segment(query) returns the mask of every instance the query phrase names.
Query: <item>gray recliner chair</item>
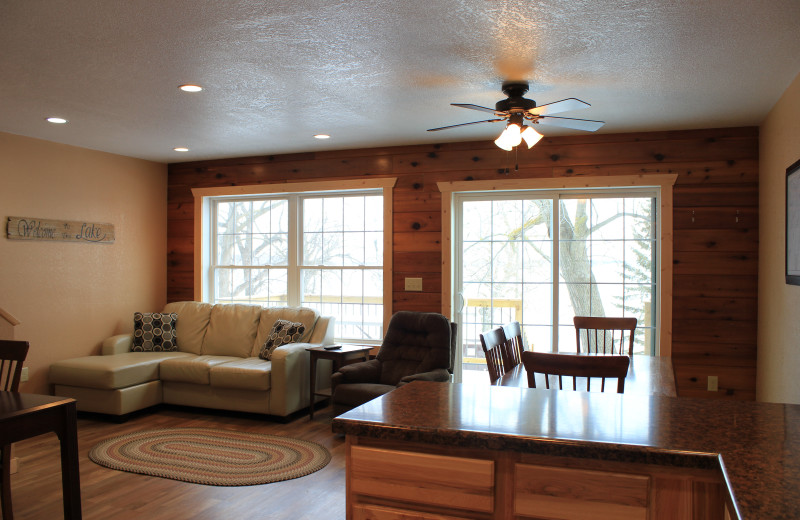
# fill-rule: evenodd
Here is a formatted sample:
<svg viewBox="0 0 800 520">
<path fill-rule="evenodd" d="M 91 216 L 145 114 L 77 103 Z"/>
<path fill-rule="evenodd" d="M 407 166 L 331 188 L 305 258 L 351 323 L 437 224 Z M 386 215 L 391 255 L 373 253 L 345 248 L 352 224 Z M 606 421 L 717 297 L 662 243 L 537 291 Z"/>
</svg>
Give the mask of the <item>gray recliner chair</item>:
<svg viewBox="0 0 800 520">
<path fill-rule="evenodd" d="M 400 311 L 392 315 L 383 342 L 375 359 L 343 366 L 332 375 L 333 400 L 334 410 L 340 410 L 357 406 L 410 382 L 418 380 L 448 382 L 453 370 L 457 326 L 441 314 Z"/>
</svg>

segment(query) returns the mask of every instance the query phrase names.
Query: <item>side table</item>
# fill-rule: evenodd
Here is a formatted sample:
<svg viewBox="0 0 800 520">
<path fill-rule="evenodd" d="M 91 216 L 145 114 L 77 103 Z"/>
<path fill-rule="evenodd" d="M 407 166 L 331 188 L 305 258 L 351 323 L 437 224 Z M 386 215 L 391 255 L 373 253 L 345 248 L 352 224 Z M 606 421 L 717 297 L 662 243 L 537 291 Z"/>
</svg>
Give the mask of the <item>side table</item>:
<svg viewBox="0 0 800 520">
<path fill-rule="evenodd" d="M 327 350 L 323 346 L 315 347 L 310 347 L 306 349 L 310 354 L 310 419 L 313 419 L 314 412 L 315 398 L 317 396 L 331 397 L 333 391 L 329 388 L 316 391 L 316 375 L 317 361 L 320 359 L 327 359 L 333 361 L 333 372 L 336 372 L 344 363 L 361 358 L 366 362 L 369 358 L 369 353 L 376 345 L 354 345 L 342 344 L 340 348 Z"/>
</svg>

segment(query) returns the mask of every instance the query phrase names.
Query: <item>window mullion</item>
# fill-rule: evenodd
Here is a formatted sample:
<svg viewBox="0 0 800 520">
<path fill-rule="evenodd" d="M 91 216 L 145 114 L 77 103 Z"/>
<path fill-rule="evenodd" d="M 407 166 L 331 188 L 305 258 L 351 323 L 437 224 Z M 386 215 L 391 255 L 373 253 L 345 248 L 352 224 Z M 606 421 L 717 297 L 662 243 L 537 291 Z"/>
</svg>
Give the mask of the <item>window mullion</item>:
<svg viewBox="0 0 800 520">
<path fill-rule="evenodd" d="M 651 336 L 651 344 L 645 346 L 645 353 L 654 356 L 659 349 L 659 340 L 660 334 L 656 333 L 662 327 L 659 321 L 660 313 L 662 282 L 660 277 L 661 267 L 661 192 L 658 192 L 651 202 L 651 256 L 652 260 L 651 265 L 651 289 L 652 301 L 650 314 L 652 331 Z"/>
<path fill-rule="evenodd" d="M 216 283 L 218 264 L 219 249 L 218 228 L 218 202 L 214 201 L 210 206 L 211 219 L 209 226 L 211 233 L 211 243 L 208 249 L 210 252 L 209 265 L 212 267 L 208 270 L 206 282 L 208 289 L 208 295 L 211 302 L 216 301 L 217 296 Z"/>
<path fill-rule="evenodd" d="M 556 195 L 551 198 L 552 215 L 551 222 L 551 232 L 553 239 L 551 260 L 552 258 L 552 321 L 553 325 L 552 332 L 551 352 L 558 352 L 559 320 L 559 295 L 560 291 L 559 274 L 559 267 L 560 257 L 559 253 L 560 241 L 560 196 Z"/>
<path fill-rule="evenodd" d="M 302 238 L 303 227 L 302 223 L 303 215 L 301 198 L 297 196 L 289 196 L 289 214 L 295 218 L 289 218 L 288 229 L 288 255 L 287 278 L 288 285 L 287 290 L 287 302 L 289 306 L 300 307 L 302 297 L 301 278 L 302 246 L 303 242 Z"/>
</svg>

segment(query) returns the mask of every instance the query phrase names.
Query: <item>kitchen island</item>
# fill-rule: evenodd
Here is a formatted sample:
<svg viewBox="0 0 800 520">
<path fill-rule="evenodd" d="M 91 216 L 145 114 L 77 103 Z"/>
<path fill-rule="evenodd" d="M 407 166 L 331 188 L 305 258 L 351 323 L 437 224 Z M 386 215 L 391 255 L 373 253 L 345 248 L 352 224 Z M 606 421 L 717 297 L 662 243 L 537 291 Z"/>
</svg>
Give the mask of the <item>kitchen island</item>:
<svg viewBox="0 0 800 520">
<path fill-rule="evenodd" d="M 413 382 L 333 419 L 333 431 L 347 435 L 347 519 L 482 519 L 545 518 L 689 518 L 800 519 L 800 405 L 610 394 L 424 382 Z"/>
</svg>

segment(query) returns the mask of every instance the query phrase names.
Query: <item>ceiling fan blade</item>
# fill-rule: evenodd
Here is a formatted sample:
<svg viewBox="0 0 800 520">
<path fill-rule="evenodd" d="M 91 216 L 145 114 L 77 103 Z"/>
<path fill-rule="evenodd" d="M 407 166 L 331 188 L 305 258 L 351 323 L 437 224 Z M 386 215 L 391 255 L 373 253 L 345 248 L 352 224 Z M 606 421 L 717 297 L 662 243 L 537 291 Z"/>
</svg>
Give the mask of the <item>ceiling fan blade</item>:
<svg viewBox="0 0 800 520">
<path fill-rule="evenodd" d="M 539 124 L 546 125 L 556 126 L 587 131 L 596 131 L 604 125 L 604 121 L 600 121 L 581 119 L 568 118 L 552 116 L 541 116 L 537 123 Z"/>
<path fill-rule="evenodd" d="M 437 131 L 447 129 L 464 126 L 476 124 L 480 123 L 497 122 L 503 121 L 503 119 L 492 119 L 490 120 L 478 121 L 466 123 L 447 126 L 436 128 L 426 130 L 429 131 Z"/>
<path fill-rule="evenodd" d="M 472 104 L 465 104 L 451 103 L 452 106 L 460 107 L 465 108 L 493 113 L 498 112 L 494 109 Z"/>
<path fill-rule="evenodd" d="M 538 106 L 532 109 L 528 110 L 529 113 L 542 116 L 561 112 L 575 110 L 590 107 L 590 104 L 575 98 L 568 98 L 562 100 Z"/>
</svg>

